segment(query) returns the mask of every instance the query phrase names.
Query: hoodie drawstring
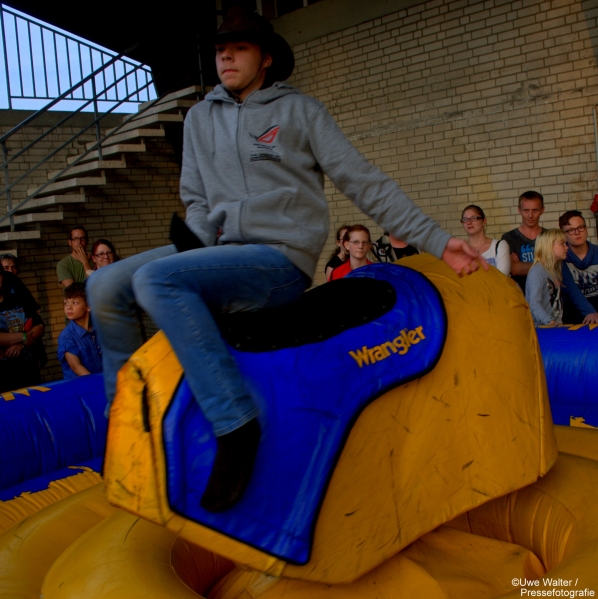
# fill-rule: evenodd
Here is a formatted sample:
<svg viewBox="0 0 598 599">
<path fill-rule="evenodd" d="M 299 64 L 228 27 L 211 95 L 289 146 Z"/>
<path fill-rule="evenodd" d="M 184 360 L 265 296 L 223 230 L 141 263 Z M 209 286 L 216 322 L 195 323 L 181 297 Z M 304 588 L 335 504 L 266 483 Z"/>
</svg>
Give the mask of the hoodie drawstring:
<svg viewBox="0 0 598 599">
<path fill-rule="evenodd" d="M 208 137 L 210 141 L 211 145 L 211 155 L 213 159 L 215 155 L 215 129 L 212 116 L 213 101 L 209 101 L 208 120 Z"/>
</svg>

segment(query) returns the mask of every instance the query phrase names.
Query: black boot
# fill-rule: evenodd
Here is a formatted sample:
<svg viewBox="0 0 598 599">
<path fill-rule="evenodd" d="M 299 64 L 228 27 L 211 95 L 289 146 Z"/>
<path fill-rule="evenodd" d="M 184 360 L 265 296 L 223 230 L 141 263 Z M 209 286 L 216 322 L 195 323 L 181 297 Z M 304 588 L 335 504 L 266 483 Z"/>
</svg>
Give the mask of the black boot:
<svg viewBox="0 0 598 599">
<path fill-rule="evenodd" d="M 261 435 L 261 430 L 257 419 L 253 419 L 230 433 L 216 438 L 217 444 L 217 451 L 212 471 L 205 490 L 200 502 L 201 507 L 211 512 L 220 512 L 232 507 L 242 496 L 250 480 Z"/>
</svg>

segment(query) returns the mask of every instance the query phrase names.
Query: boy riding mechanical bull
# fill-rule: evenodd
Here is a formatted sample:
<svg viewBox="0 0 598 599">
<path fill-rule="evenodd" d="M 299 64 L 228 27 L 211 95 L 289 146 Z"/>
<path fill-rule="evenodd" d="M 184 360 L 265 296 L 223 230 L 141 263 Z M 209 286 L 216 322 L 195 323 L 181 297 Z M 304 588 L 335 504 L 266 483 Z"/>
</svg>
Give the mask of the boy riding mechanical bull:
<svg viewBox="0 0 598 599">
<path fill-rule="evenodd" d="M 185 121 L 183 161 L 180 191 L 186 210 L 186 225 L 198 239 L 197 248 L 179 252 L 175 245 L 154 249 L 103 268 L 89 279 L 89 296 L 102 348 L 106 391 L 109 403 L 114 397 L 118 370 L 144 342 L 138 309 L 139 305 L 165 333 L 183 368 L 192 393 L 212 427 L 218 443 L 213 469 L 201 502 L 202 508 L 215 512 L 226 510 L 240 499 L 250 479 L 261 433 L 257 408 L 221 336 L 212 314 L 260 309 L 294 303 L 310 285 L 318 259 L 329 232 L 328 206 L 324 193 L 324 174 L 365 213 L 396 237 L 442 259 L 458 274 L 470 274 L 485 264 L 467 244 L 443 231 L 438 224 L 422 212 L 392 180 L 365 160 L 342 133 L 324 105 L 285 82 L 294 69 L 294 54 L 286 41 L 260 15 L 238 8 L 231 10 L 215 35 L 216 67 L 221 83 L 188 113 Z"/>
</svg>

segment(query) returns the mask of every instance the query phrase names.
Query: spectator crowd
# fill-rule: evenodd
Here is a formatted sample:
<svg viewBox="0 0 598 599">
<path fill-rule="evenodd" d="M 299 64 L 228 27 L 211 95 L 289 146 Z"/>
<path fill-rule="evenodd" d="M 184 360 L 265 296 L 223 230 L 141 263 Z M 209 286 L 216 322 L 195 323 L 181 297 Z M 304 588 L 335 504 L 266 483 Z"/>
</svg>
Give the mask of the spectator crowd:
<svg viewBox="0 0 598 599">
<path fill-rule="evenodd" d="M 587 225 L 581 212 L 572 209 L 559 216 L 559 229 L 546 229 L 539 224 L 545 208 L 543 196 L 535 191 L 526 191 L 517 199 L 521 224 L 498 239 L 487 237 L 487 216 L 481 207 L 471 203 L 462 210 L 460 220 L 469 245 L 492 266 L 514 281 L 525 294 L 535 325 L 598 324 L 598 246 L 589 242 Z M 58 338 L 58 356 L 65 379 L 102 371 L 102 351 L 95 333 L 91 311 L 87 302 L 85 282 L 95 271 L 119 260 L 115 247 L 108 239 L 98 238 L 87 252 L 89 237 L 84 226 L 75 226 L 70 230 L 68 240 L 69 254 L 58 262 L 56 269 L 58 281 L 63 287 L 65 317 L 68 323 Z M 40 384 L 40 370 L 48 362 L 43 341 L 44 324 L 39 314 L 40 307 L 20 278 L 17 256 L 5 252 L 0 258 L 0 392 Z M 353 270 L 374 262 L 390 263 L 418 253 L 417 249 L 385 232 L 378 240 L 372 241 L 368 228 L 361 224 L 340 226 L 336 234 L 336 249 L 325 266 L 326 281 L 340 280 Z"/>
<path fill-rule="evenodd" d="M 70 230 L 68 238 L 69 254 L 58 263 L 56 269 L 58 281 L 64 288 L 64 310 L 68 325 L 60 334 L 58 341 L 58 356 L 65 379 L 102 371 L 101 354 L 86 297 L 85 282 L 97 270 L 119 260 L 115 247 L 109 240 L 101 238 L 94 242 L 88 254 L 87 250 L 89 239 L 86 229 L 81 226 L 75 226 Z M 17 257 L 10 253 L 0 254 L 0 371 L 0 392 L 35 386 L 41 382 L 40 371 L 48 362 L 43 338 L 45 326 L 39 313 L 40 307 L 29 290 L 19 277 L 19 267 Z"/>
<path fill-rule="evenodd" d="M 486 235 L 487 219 L 484 209 L 471 203 L 462 210 L 460 222 L 463 226 L 469 245 L 492 266 L 517 283 L 528 302 L 535 325 L 582 324 L 598 324 L 598 246 L 589 242 L 586 222 L 581 212 L 571 209 L 560 216 L 558 229 L 546 229 L 539 224 L 545 209 L 543 196 L 535 191 L 526 191 L 518 198 L 518 210 L 522 223 L 516 228 L 503 234 L 501 239 L 492 239 Z M 386 233 L 375 242 L 371 241 L 368 229 L 362 225 L 343 225 L 336 233 L 336 249 L 324 268 L 327 281 L 343 278 L 350 272 L 375 260 L 379 262 L 393 262 L 417 253 L 417 249 Z"/>
</svg>

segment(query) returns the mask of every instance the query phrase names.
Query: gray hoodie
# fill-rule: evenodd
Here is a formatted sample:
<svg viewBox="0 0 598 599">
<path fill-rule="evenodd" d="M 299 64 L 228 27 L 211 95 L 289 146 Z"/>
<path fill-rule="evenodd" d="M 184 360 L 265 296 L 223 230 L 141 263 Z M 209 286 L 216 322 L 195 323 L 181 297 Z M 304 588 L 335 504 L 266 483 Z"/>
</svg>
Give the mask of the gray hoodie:
<svg viewBox="0 0 598 599">
<path fill-rule="evenodd" d="M 325 172 L 340 191 L 350 198 L 359 208 L 394 236 L 440 258 L 450 236 L 412 202 L 393 180 L 365 160 L 340 130 L 331 116 L 321 103 L 285 83 L 276 83 L 271 87 L 253 92 L 240 104 L 235 102 L 221 84 L 190 110 L 185 121 L 183 163 L 180 186 L 181 197 L 187 209 L 187 224 L 207 246 L 215 245 L 218 228 L 223 231 L 217 243 L 252 243 L 273 245 L 311 278 L 329 231 L 328 205 L 323 190 Z"/>
</svg>

